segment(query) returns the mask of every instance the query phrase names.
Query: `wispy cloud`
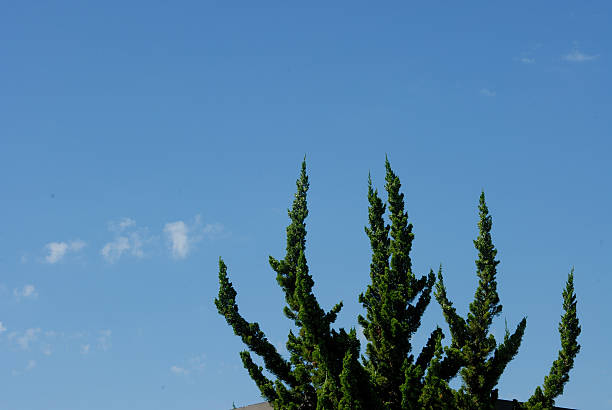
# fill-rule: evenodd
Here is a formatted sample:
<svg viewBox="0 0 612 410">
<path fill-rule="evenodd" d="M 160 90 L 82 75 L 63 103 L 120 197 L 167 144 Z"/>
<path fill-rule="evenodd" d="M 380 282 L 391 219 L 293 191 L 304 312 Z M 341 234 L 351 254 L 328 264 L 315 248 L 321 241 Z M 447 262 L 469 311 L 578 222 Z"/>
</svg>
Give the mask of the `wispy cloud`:
<svg viewBox="0 0 612 410">
<path fill-rule="evenodd" d="M 3 322 L 0 321 L 0 334 L 6 331 L 8 329 L 4 326 Z"/>
<path fill-rule="evenodd" d="M 185 368 L 174 365 L 170 367 L 170 370 L 171 372 L 178 375 L 185 375 L 189 374 L 189 371 L 186 369 Z"/>
<path fill-rule="evenodd" d="M 540 42 L 535 44 L 533 44 L 520 54 L 520 57 L 515 58 L 514 60 L 526 65 L 531 64 L 536 64 L 536 55 L 543 46 Z"/>
<path fill-rule="evenodd" d="M 15 297 L 18 301 L 22 299 L 35 299 L 38 297 L 38 293 L 33 285 L 29 284 L 25 284 L 21 290 L 17 288 L 13 290 L 13 293 Z"/>
<path fill-rule="evenodd" d="M 109 224 L 109 230 L 117 235 L 114 240 L 105 244 L 100 251 L 101 255 L 110 263 L 114 263 L 125 254 L 130 254 L 141 259 L 144 255 L 143 244 L 152 240 L 148 236 L 146 228 L 137 229 L 135 220 L 130 218 L 123 218 L 118 221 L 111 221 Z"/>
<path fill-rule="evenodd" d="M 170 371 L 175 374 L 180 375 L 188 375 L 193 373 L 197 373 L 201 372 L 204 368 L 205 364 L 205 354 L 201 354 L 192 357 L 188 359 L 184 365 L 174 365 L 170 367 Z"/>
<path fill-rule="evenodd" d="M 131 247 L 130 242 L 128 237 L 117 237 L 114 241 L 106 243 L 101 250 L 101 253 L 107 261 L 112 263 L 119 259 L 124 252 L 128 251 Z"/>
<path fill-rule="evenodd" d="M 112 332 L 109 328 L 105 330 L 101 330 L 99 333 L 98 341 L 98 345 L 101 350 L 106 351 L 110 349 L 111 345 L 111 338 Z"/>
<path fill-rule="evenodd" d="M 483 96 L 488 97 L 494 97 L 496 96 L 496 92 L 491 90 L 487 88 L 483 88 L 480 90 L 480 94 Z"/>
<path fill-rule="evenodd" d="M 7 337 L 8 341 L 22 350 L 40 350 L 45 356 L 50 356 L 53 351 L 53 346 L 59 344 L 74 352 L 79 352 L 82 354 L 87 354 L 96 346 L 99 351 L 108 351 L 111 347 L 111 339 L 112 331 L 109 329 L 105 329 L 92 333 L 88 331 L 77 331 L 69 332 L 49 330 L 45 330 L 38 328 L 31 328 L 21 331 L 11 331 Z"/>
<path fill-rule="evenodd" d="M 29 350 L 31 343 L 37 340 L 39 335 L 41 332 L 41 328 L 29 328 L 22 333 L 14 331 L 9 334 L 8 337 L 9 341 L 14 341 L 21 349 L 25 350 Z"/>
<path fill-rule="evenodd" d="M 578 63 L 583 62 L 591 61 L 596 59 L 599 58 L 599 54 L 594 55 L 590 55 L 582 52 L 576 48 L 571 52 L 569 53 L 564 55 L 563 58 L 565 61 Z"/>
<path fill-rule="evenodd" d="M 166 223 L 164 227 L 164 232 L 166 236 L 172 256 L 175 259 L 185 259 L 193 249 L 195 244 L 205 238 L 214 239 L 227 235 L 227 232 L 222 224 L 218 223 L 209 223 L 202 226 L 201 215 L 196 215 L 192 223 L 188 224 L 182 220 Z"/>
<path fill-rule="evenodd" d="M 113 221 L 109 222 L 109 230 L 116 232 L 122 232 L 128 228 L 132 227 L 136 225 L 136 223 L 134 219 L 127 217 L 125 217 L 117 221 Z"/>
<path fill-rule="evenodd" d="M 45 245 L 49 253 L 46 257 L 46 261 L 51 264 L 55 263 L 63 258 L 68 249 L 68 244 L 64 242 L 52 242 Z"/>
<path fill-rule="evenodd" d="M 216 238 L 223 235 L 227 234 L 227 233 L 224 226 L 220 223 L 209 223 L 211 224 L 206 224 L 202 229 L 203 234 L 208 237 L 212 238 Z"/>
<path fill-rule="evenodd" d="M 183 221 L 177 221 L 175 222 L 167 223 L 164 228 L 164 232 L 167 236 L 170 243 L 172 254 L 175 259 L 184 259 L 190 251 L 190 238 L 188 237 L 189 229 Z"/>
<path fill-rule="evenodd" d="M 54 264 L 58 262 L 69 252 L 77 252 L 83 249 L 86 245 L 85 241 L 79 240 L 76 240 L 68 242 L 51 242 L 45 245 L 45 249 L 49 252 L 45 258 L 46 262 L 50 264 Z"/>
</svg>

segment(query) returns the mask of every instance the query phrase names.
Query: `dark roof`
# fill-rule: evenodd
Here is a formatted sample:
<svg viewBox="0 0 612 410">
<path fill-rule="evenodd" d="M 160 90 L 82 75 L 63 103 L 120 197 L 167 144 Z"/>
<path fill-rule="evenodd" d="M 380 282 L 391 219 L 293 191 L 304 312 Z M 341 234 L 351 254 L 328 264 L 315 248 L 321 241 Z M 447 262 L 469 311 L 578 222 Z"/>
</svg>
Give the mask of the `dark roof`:
<svg viewBox="0 0 612 410">
<path fill-rule="evenodd" d="M 269 404 L 266 402 L 264 402 L 262 403 L 250 405 L 244 407 L 240 407 L 237 409 L 254 410 L 269 410 L 274 408 Z"/>
<path fill-rule="evenodd" d="M 507 400 L 498 399 L 496 405 L 496 410 L 514 410 L 515 408 L 515 403 L 519 403 L 518 402 Z M 554 407 L 551 409 L 558 410 L 573 410 L 571 409 L 563 408 L 559 407 Z"/>
</svg>

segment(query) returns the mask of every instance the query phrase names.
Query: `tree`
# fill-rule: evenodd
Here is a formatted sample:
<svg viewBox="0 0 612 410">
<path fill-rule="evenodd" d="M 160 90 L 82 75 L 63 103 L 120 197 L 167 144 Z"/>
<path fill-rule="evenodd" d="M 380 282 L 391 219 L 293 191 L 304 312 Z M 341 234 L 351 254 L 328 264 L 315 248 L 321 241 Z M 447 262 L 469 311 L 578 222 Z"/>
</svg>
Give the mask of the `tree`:
<svg viewBox="0 0 612 410">
<path fill-rule="evenodd" d="M 220 288 L 215 303 L 219 312 L 251 351 L 261 357 L 267 370 L 277 378 L 274 382 L 263 375 L 263 368 L 254 363 L 248 350 L 240 353 L 244 365 L 265 399 L 278 409 L 327 409 L 345 406 L 372 408 L 369 381 L 358 359 L 359 343 L 354 330 L 348 333 L 343 329 L 337 331 L 331 327 L 342 307 L 341 301 L 327 312 L 322 309 L 312 291 L 314 282 L 308 270 L 305 254 L 306 244 L 306 229 L 305 220 L 308 214 L 306 198 L 309 186 L 305 160 L 302 167 L 292 208 L 288 212 L 291 221 L 287 229 L 287 242 L 285 259 L 279 260 L 269 257 L 270 265 L 277 274 L 277 281 L 284 292 L 287 305 L 284 309 L 285 314 L 299 330 L 298 335 L 289 332 L 287 346 L 290 356 L 290 361 L 283 359 L 261 330 L 258 323 L 247 322 L 240 314 L 236 302 L 236 292 L 228 278 L 226 265 L 223 260 L 219 260 L 219 274 Z"/>
<path fill-rule="evenodd" d="M 413 274 L 410 253 L 414 236 L 404 208 L 404 195 L 400 193 L 401 183 L 386 159 L 385 189 L 388 197 L 385 205 L 368 179 L 369 223 L 365 230 L 371 245 L 370 283 L 359 299 L 366 311 L 366 317 L 359 315 L 358 320 L 368 341 L 365 356 L 359 358 L 360 344 L 355 331 L 331 328 L 342 307 L 342 301 L 327 312 L 321 308 L 313 292 L 314 282 L 305 258 L 308 179 L 304 160 L 302 166 L 292 207 L 288 212 L 291 221 L 287 228 L 286 255 L 281 261 L 270 256 L 269 261 L 285 297 L 284 315 L 294 323 L 297 332 L 289 331 L 287 345 L 290 356 L 289 361 L 282 357 L 268 340 L 257 322 L 248 322 L 239 312 L 236 302 L 236 292 L 228 277 L 225 262 L 219 259 L 219 293 L 215 301 L 218 310 L 249 349 L 239 353 L 244 365 L 265 399 L 277 409 L 469 409 L 493 409 L 498 396 L 496 386 L 507 365 L 517 353 L 526 327 L 526 318 L 522 320 L 511 335 L 507 328 L 504 339 L 499 345 L 489 330 L 493 320 L 502 310 L 497 291 L 497 252 L 491 238 L 492 221 L 482 192 L 479 207 L 479 234 L 474 243 L 478 253 L 476 264 L 479 282 L 466 319 L 458 315 L 447 295 L 441 267 L 438 271 L 438 283 L 433 272 L 418 278 Z M 576 342 L 581 330 L 578 323 L 572 270 L 563 293 L 565 313 L 559 326 L 562 348 L 543 384 L 523 407 L 531 409 L 549 409 L 563 390 L 580 347 Z M 436 297 L 449 327 L 451 339 L 449 347 L 441 345 L 444 335 L 439 327 L 435 328 L 417 357 L 412 352 L 411 339 L 420 326 L 422 316 L 430 301 L 434 284 Z M 450 388 L 448 381 L 458 374 L 463 378 L 463 386 L 457 391 Z M 264 368 L 253 361 L 250 351 L 259 356 L 273 380 L 264 375 Z M 384 222 L 388 204 L 390 225 Z"/>
<path fill-rule="evenodd" d="M 523 318 L 512 335 L 507 330 L 503 341 L 498 347 L 493 335 L 489 333 L 494 317 L 499 315 L 502 310 L 497 291 L 496 270 L 499 261 L 495 259 L 497 252 L 491 238 L 492 219 L 488 211 L 483 191 L 480 197 L 479 211 L 480 215 L 479 225 L 479 235 L 474 244 L 479 253 L 476 263 L 479 282 L 466 319 L 459 316 L 447 296 L 441 268 L 438 272 L 438 281 L 435 296 L 441 307 L 452 337 L 451 345 L 446 349 L 447 359 L 444 364 L 446 372 L 445 378 L 454 377 L 460 368 L 463 385 L 457 395 L 460 407 L 467 409 L 493 409 L 497 400 L 497 391 L 495 387 L 507 365 L 517 353 L 526 327 L 526 318 Z"/>
<path fill-rule="evenodd" d="M 441 267 L 438 274 L 435 296 L 442 309 L 452 337 L 451 344 L 445 349 L 446 357 L 441 364 L 440 374 L 446 381 L 460 372 L 463 382 L 461 389 L 454 394 L 459 407 L 465 409 L 479 409 L 494 408 L 497 397 L 496 385 L 509 362 L 513 359 L 518 352 L 526 326 L 526 318 L 522 319 L 512 334 L 507 329 L 502 343 L 498 345 L 489 330 L 493 320 L 502 310 L 497 291 L 496 268 L 499 263 L 495 258 L 497 254 L 491 236 L 492 221 L 482 192 L 480 199 L 479 237 L 473 242 L 479 254 L 476 263 L 479 283 L 466 320 L 459 316 L 447 296 Z M 573 367 L 575 358 L 580 349 L 577 341 L 580 331 L 576 311 L 576 297 L 573 289 L 573 269 L 569 276 L 563 295 L 565 312 L 559 326 L 562 344 L 558 359 L 553 364 L 550 373 L 545 379 L 543 389 L 538 387 L 528 402 L 521 406 L 530 409 L 550 409 L 554 404 L 554 399 L 562 394 L 564 385 L 569 379 L 569 372 Z"/>
<path fill-rule="evenodd" d="M 367 311 L 366 318 L 360 315 L 358 319 L 367 341 L 365 365 L 375 386 L 376 391 L 385 409 L 415 408 L 423 387 L 425 371 L 434 354 L 433 344 L 441 330 L 435 329 L 430 340 L 416 360 L 412 354 L 411 337 L 421 325 L 421 318 L 430 301 L 435 278 L 432 270 L 428 275 L 417 278 L 412 271 L 410 253 L 414 237 L 412 224 L 408 223 L 408 215 L 404 210 L 404 195 L 400 192 L 401 184 L 399 179 L 392 170 L 389 161 L 385 160 L 386 184 L 391 225 L 386 225 L 383 217 L 386 209 L 376 190 L 372 186 L 372 180 L 368 180 L 369 226 L 365 228 L 372 248 L 372 260 L 370 268 L 371 283 L 364 294 L 360 295 L 359 300 Z"/>
</svg>

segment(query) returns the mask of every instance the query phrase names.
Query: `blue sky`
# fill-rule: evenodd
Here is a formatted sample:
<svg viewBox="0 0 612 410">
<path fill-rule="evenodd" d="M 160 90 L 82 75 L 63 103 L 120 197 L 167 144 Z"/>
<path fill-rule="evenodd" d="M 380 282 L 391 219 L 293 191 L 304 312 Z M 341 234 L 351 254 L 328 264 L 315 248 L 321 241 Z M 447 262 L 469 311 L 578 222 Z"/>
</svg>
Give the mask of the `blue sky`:
<svg viewBox="0 0 612 410">
<path fill-rule="evenodd" d="M 224 409 L 260 401 L 258 392 L 239 362 L 240 342 L 214 308 L 218 257 L 223 255 L 238 293 L 239 306 L 248 319 L 259 321 L 273 343 L 282 349 L 289 324 L 282 316 L 283 297 L 266 260 L 284 255 L 284 231 L 300 163 L 306 153 L 310 177 L 308 257 L 320 301 L 326 309 L 340 299 L 346 303 L 337 325 L 353 327 L 361 310 L 356 297 L 368 285 L 369 245 L 363 228 L 367 221 L 367 172 L 382 190 L 385 153 L 402 181 L 415 236 L 412 258 L 418 274 L 443 264 L 450 296 L 464 313 L 476 287 L 474 260 L 478 194 L 484 188 L 494 220 L 494 238 L 501 262 L 498 279 L 503 310 L 494 331 L 501 338 L 505 318 L 513 328 L 525 314 L 529 319 L 521 351 L 500 381 L 500 397 L 526 399 L 542 381 L 559 349 L 557 325 L 561 312 L 561 293 L 568 271 L 575 265 L 582 349 L 559 406 L 612 409 L 612 359 L 609 352 L 612 230 L 611 149 L 611 6 L 606 2 L 527 2 L 507 4 L 474 1 L 468 5 L 387 3 L 377 7 L 360 1 L 290 5 L 285 2 L 32 2 L 2 2 L 0 19 L 0 157 L 2 225 L 0 235 L 0 409 Z M 418 347 L 436 324 L 444 324 L 439 307 L 433 303 L 414 342 Z"/>
</svg>

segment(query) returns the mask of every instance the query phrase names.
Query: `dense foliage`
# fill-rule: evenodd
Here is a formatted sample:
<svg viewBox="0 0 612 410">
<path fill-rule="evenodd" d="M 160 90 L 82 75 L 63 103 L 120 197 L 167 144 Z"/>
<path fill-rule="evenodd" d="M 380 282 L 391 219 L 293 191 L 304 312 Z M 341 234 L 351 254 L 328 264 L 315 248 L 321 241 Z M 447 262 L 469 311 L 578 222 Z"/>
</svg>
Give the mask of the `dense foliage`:
<svg viewBox="0 0 612 410">
<path fill-rule="evenodd" d="M 459 315 L 448 297 L 440 268 L 437 278 L 432 271 L 418 278 L 413 272 L 410 253 L 414 236 L 405 210 L 400 181 L 386 160 L 386 205 L 368 180 L 369 223 L 365 230 L 371 245 L 370 286 L 358 297 L 367 314 L 357 318 L 367 340 L 365 355 L 360 357 L 360 344 L 355 330 L 336 329 L 332 327 L 342 307 L 342 301 L 328 311 L 322 309 L 312 291 L 314 283 L 305 258 L 308 178 L 304 160 L 297 183 L 297 190 L 289 215 L 291 221 L 286 231 L 287 241 L 285 257 L 280 260 L 270 257 L 269 262 L 285 295 L 284 315 L 294 323 L 295 333 L 290 331 L 286 345 L 291 357 L 285 359 L 269 341 L 256 322 L 249 322 L 240 314 L 236 301 L 236 292 L 228 277 L 226 263 L 219 259 L 219 293 L 215 303 L 219 312 L 249 349 L 239 353 L 244 365 L 265 399 L 277 409 L 493 409 L 497 398 L 496 386 L 507 365 L 517 353 L 526 327 L 526 318 L 521 321 L 512 334 L 507 330 L 503 341 L 499 345 L 489 331 L 494 318 L 503 311 L 497 291 L 497 252 L 491 238 L 492 221 L 483 193 L 480 198 L 479 236 L 474 242 L 479 255 L 476 264 L 479 282 L 466 319 Z M 555 398 L 562 394 L 580 347 L 576 342 L 581 330 L 578 323 L 572 271 L 569 276 L 563 295 L 565 313 L 559 326 L 562 347 L 542 387 L 537 387 L 531 398 L 520 406 L 531 409 L 545 409 L 553 406 Z M 449 328 L 451 339 L 448 346 L 442 345 L 443 329 L 433 328 L 426 343 L 415 357 L 411 339 L 421 325 L 421 319 L 430 301 L 433 288 Z M 456 375 L 461 375 L 462 387 L 456 391 L 447 384 Z M 250 352 L 260 357 L 271 379 L 265 375 L 263 367 L 255 363 Z M 390 224 L 385 223 L 387 205 Z"/>
</svg>

